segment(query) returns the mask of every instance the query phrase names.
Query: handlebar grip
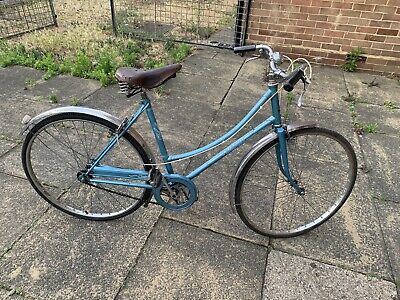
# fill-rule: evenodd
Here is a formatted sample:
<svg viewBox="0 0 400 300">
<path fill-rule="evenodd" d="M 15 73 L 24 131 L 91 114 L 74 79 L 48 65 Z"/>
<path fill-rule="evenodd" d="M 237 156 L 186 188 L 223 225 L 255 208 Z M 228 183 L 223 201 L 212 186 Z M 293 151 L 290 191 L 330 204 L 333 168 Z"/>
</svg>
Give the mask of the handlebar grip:
<svg viewBox="0 0 400 300">
<path fill-rule="evenodd" d="M 294 88 L 294 87 L 300 79 L 304 76 L 304 72 L 303 69 L 305 66 L 306 65 L 302 65 L 291 73 L 288 77 L 283 87 L 287 92 L 291 92 Z"/>
<path fill-rule="evenodd" d="M 234 47 L 233 51 L 235 52 L 233 53 L 242 53 L 250 51 L 255 51 L 256 49 L 256 45 L 246 45 L 248 46 L 244 46 Z"/>
</svg>

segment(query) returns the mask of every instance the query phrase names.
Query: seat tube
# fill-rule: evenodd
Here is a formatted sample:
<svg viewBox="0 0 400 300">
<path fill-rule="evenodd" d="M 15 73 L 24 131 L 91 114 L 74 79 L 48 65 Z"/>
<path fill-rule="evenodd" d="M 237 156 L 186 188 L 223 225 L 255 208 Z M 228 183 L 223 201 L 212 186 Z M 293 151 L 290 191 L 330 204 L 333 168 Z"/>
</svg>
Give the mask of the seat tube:
<svg viewBox="0 0 400 300">
<path fill-rule="evenodd" d="M 141 97 L 142 95 L 142 100 L 143 102 L 148 103 L 148 107 L 146 109 L 146 113 L 148 118 L 154 135 L 164 162 L 168 161 L 168 154 L 162 135 L 156 120 L 156 118 L 149 99 L 148 98 L 145 92 L 142 92 Z M 168 173 L 172 174 L 174 173 L 173 168 L 171 164 L 166 164 L 166 169 Z"/>
</svg>

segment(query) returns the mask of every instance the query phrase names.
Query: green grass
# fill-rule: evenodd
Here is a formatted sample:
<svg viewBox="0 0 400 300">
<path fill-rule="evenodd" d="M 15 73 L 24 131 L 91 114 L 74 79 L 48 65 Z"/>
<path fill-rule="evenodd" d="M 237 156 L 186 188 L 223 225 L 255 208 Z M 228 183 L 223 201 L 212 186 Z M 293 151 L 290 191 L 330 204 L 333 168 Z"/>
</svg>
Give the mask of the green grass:
<svg viewBox="0 0 400 300">
<path fill-rule="evenodd" d="M 377 133 L 379 128 L 379 127 L 378 123 L 365 123 L 367 124 L 363 124 L 362 127 L 364 131 L 364 132 L 372 134 L 373 133 Z"/>
<path fill-rule="evenodd" d="M 45 80 L 59 74 L 68 74 L 79 77 L 99 80 L 103 87 L 115 82 L 115 72 L 118 67 L 127 66 L 149 69 L 161 67 L 167 64 L 172 63 L 180 62 L 191 53 L 191 48 L 188 44 L 167 43 L 159 50 L 152 53 L 152 45 L 146 42 L 127 39 L 108 38 L 103 41 L 97 41 L 95 46 L 85 47 L 78 49 L 70 50 L 65 53 L 58 51 L 55 46 L 37 47 L 29 47 L 19 43 L 0 41 L 0 66 L 5 67 L 15 65 L 21 65 L 45 71 L 43 78 Z"/>
</svg>

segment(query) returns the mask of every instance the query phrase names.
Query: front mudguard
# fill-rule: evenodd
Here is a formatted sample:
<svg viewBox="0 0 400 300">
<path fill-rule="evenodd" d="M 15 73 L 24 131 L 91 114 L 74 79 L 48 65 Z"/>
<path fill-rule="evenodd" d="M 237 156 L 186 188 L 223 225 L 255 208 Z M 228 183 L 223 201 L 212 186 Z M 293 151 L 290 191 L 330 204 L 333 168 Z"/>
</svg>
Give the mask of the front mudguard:
<svg viewBox="0 0 400 300">
<path fill-rule="evenodd" d="M 55 108 L 42 113 L 33 118 L 28 117 L 30 116 L 25 116 L 22 122 L 24 126 L 23 127 L 21 134 L 24 135 L 28 132 L 37 124 L 43 120 L 49 117 L 62 114 L 71 113 L 77 113 L 95 116 L 104 120 L 112 123 L 118 127 L 123 122 L 120 119 L 110 114 L 103 111 L 85 107 L 67 106 L 68 107 Z M 136 130 L 131 127 L 128 132 L 132 137 L 136 139 L 146 152 L 150 158 L 151 162 L 155 162 L 152 152 L 145 141 L 142 137 Z"/>
<path fill-rule="evenodd" d="M 255 143 L 249 151 L 244 156 L 238 165 L 237 169 L 232 176 L 230 183 L 229 192 L 230 204 L 231 208 L 234 213 L 236 212 L 235 205 L 235 189 L 239 175 L 250 160 L 259 150 L 269 143 L 273 141 L 278 138 L 277 134 L 275 132 L 271 132 L 266 136 L 261 139 Z M 298 124 L 291 124 L 286 126 L 286 129 L 289 134 L 293 132 L 301 129 L 310 128 L 315 128 L 317 124 L 313 123 L 300 123 Z"/>
</svg>

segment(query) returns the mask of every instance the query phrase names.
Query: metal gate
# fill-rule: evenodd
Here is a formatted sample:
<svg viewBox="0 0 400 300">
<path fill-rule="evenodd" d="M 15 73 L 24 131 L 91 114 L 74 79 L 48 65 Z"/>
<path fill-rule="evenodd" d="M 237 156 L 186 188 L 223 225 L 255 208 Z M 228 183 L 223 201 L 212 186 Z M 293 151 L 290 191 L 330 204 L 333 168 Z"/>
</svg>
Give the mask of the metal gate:
<svg viewBox="0 0 400 300">
<path fill-rule="evenodd" d="M 56 25 L 56 16 L 52 0 L 0 0 L 0 38 L 12 37 L 24 33 L 49 26 Z"/>
<path fill-rule="evenodd" d="M 238 45 L 243 45 L 245 40 L 250 0 L 191 0 L 187 1 L 183 0 L 110 0 L 111 4 L 113 27 L 116 34 L 132 35 L 147 39 L 162 40 L 171 40 L 213 46 L 223 48 L 231 48 Z"/>
</svg>

